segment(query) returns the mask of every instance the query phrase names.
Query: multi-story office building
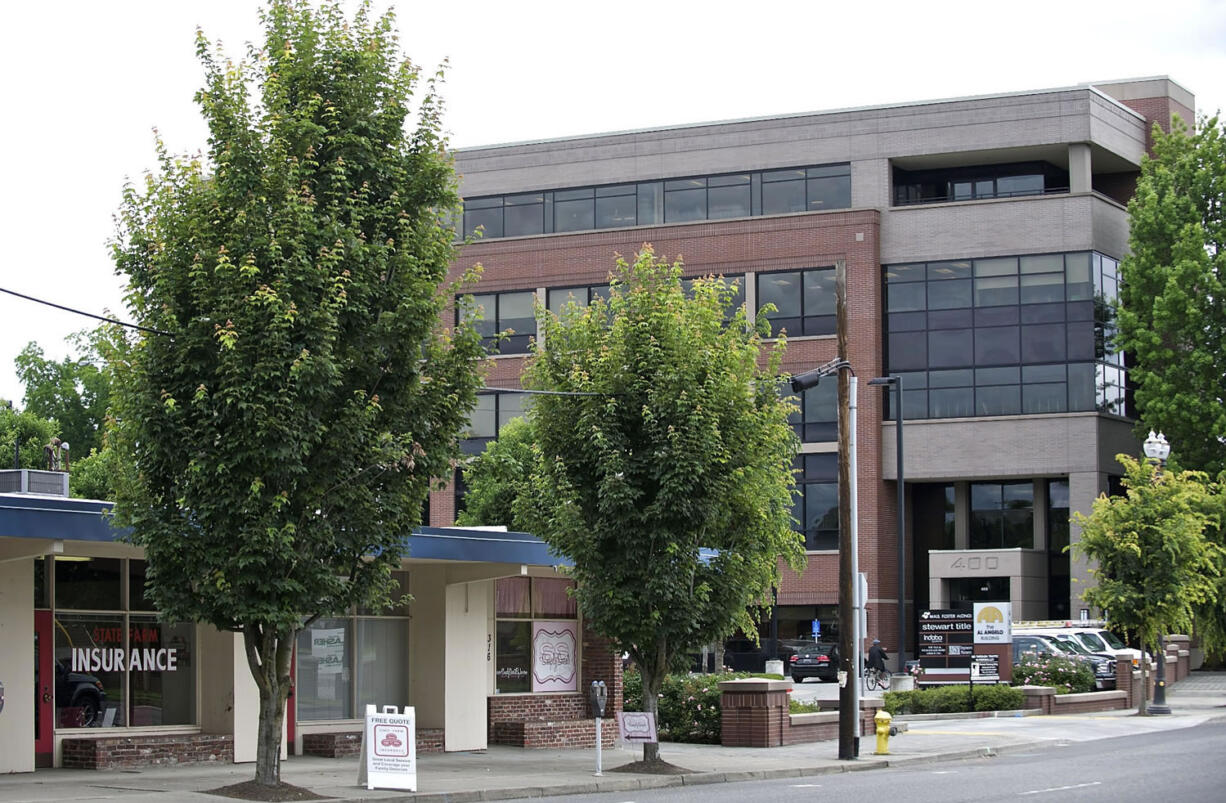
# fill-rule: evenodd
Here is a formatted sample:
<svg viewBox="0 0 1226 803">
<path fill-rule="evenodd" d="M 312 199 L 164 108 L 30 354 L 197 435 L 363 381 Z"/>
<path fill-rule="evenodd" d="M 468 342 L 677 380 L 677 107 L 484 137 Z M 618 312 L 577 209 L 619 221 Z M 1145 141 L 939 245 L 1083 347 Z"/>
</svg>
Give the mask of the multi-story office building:
<svg viewBox="0 0 1226 803">
<path fill-rule="evenodd" d="M 868 631 L 888 645 L 898 645 L 895 431 L 889 390 L 867 387 L 864 378 L 902 376 L 908 621 L 917 609 L 965 606 L 976 600 L 1009 600 L 1017 618 L 1077 617 L 1085 606 L 1078 593 L 1089 579 L 1083 562 L 1063 549 L 1078 537 L 1069 512 L 1085 511 L 1121 470 L 1113 455 L 1135 451 L 1124 356 L 1111 347 L 1110 309 L 1128 236 L 1127 208 L 1153 124 L 1193 118 L 1193 95 L 1166 78 L 1152 78 L 1027 92 L 795 115 L 466 149 L 457 153 L 466 233 L 480 227 L 484 237 L 463 249 L 460 265 L 484 265 L 479 291 L 488 334 L 513 329 L 491 361 L 489 384 L 515 387 L 535 330 L 534 300 L 556 310 L 569 298 L 583 303 L 602 291 L 616 254 L 632 255 L 647 241 L 665 258 L 684 258 L 687 276 L 718 274 L 739 279 L 750 312 L 772 302 L 771 326 L 788 334 L 787 370 L 798 374 L 835 356 L 833 264 L 845 260 L 848 280 L 851 364 L 861 380 L 859 407 L 859 561 L 869 580 Z M 776 614 L 780 638 L 807 633 L 814 618 L 827 629 L 837 620 L 837 459 L 834 382 L 806 392 L 794 426 L 801 437 L 796 514 L 810 556 L 806 571 L 784 573 Z M 498 426 L 523 410 L 523 396 L 487 396 L 473 421 L 473 448 L 497 436 Z M 432 497 L 432 524 L 451 523 L 455 497 L 450 490 Z"/>
</svg>

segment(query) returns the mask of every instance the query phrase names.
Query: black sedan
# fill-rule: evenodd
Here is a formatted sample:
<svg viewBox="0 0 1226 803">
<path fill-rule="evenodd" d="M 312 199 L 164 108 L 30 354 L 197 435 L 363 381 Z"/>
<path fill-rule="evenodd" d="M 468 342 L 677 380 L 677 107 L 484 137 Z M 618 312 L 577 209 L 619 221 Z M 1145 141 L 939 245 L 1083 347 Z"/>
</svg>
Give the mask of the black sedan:
<svg viewBox="0 0 1226 803">
<path fill-rule="evenodd" d="M 805 678 L 814 677 L 824 681 L 836 681 L 839 661 L 837 645 L 830 643 L 817 643 L 803 646 L 791 657 L 789 672 L 794 683 L 801 683 Z"/>
</svg>

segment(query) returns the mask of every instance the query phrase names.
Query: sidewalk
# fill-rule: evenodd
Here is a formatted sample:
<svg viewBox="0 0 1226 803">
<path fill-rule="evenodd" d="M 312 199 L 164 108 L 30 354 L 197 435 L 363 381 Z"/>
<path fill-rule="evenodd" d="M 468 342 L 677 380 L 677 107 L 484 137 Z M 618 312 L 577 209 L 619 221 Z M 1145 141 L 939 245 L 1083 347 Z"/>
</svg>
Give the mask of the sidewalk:
<svg viewBox="0 0 1226 803">
<path fill-rule="evenodd" d="M 418 792 L 368 791 L 357 786 L 358 760 L 292 757 L 283 764 L 282 780 L 339 800 L 404 800 L 453 803 L 567 795 L 773 778 L 810 776 L 914 763 L 957 760 L 1042 745 L 1084 741 L 1196 726 L 1210 719 L 1226 717 L 1226 672 L 1198 672 L 1168 690 L 1172 716 L 1137 718 L 1132 710 L 1074 716 L 1020 716 L 950 719 L 907 718 L 909 731 L 890 739 L 891 756 L 874 756 L 875 738 L 862 737 L 859 760 L 839 761 L 837 742 L 831 741 L 772 748 L 728 748 L 716 745 L 661 744 L 661 757 L 692 772 L 676 776 L 627 774 L 610 771 L 641 757 L 641 748 L 604 750 L 604 775 L 596 778 L 594 750 L 540 751 L 494 746 L 483 752 L 422 755 L 418 761 Z M 192 765 L 123 771 L 43 770 L 31 774 L 0 776 L 0 800 L 11 803 L 121 799 L 204 801 L 224 801 L 203 791 L 252 779 L 252 765 Z"/>
</svg>

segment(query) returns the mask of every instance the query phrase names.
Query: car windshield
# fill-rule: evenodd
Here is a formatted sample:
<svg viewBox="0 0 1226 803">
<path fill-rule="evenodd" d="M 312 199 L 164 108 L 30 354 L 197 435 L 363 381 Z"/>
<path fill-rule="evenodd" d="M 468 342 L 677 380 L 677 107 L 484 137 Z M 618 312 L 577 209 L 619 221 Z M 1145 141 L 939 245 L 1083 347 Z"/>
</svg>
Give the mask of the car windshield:
<svg viewBox="0 0 1226 803">
<path fill-rule="evenodd" d="M 1113 633 L 1111 631 L 1103 630 L 1104 631 L 1099 631 L 1102 638 L 1114 649 L 1126 649 L 1126 645 Z"/>
<path fill-rule="evenodd" d="M 1057 637 L 1052 639 L 1060 646 L 1070 652 L 1081 654 L 1088 654 L 1091 652 L 1072 638 L 1064 637 Z"/>
<path fill-rule="evenodd" d="M 1104 651 L 1108 649 L 1099 637 L 1093 633 L 1085 632 L 1077 634 L 1082 643 L 1086 645 L 1091 651 Z"/>
</svg>

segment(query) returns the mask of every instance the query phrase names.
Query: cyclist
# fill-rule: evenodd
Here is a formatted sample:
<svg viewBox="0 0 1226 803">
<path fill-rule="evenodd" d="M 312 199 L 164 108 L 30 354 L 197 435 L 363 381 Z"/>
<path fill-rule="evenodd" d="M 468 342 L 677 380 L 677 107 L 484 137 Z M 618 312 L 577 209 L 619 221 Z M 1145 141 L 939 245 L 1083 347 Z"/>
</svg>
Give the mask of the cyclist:
<svg viewBox="0 0 1226 803">
<path fill-rule="evenodd" d="M 886 662 L 889 658 L 886 650 L 882 647 L 879 639 L 874 639 L 868 654 L 867 663 L 868 668 L 875 670 L 882 673 L 886 672 Z"/>
</svg>

